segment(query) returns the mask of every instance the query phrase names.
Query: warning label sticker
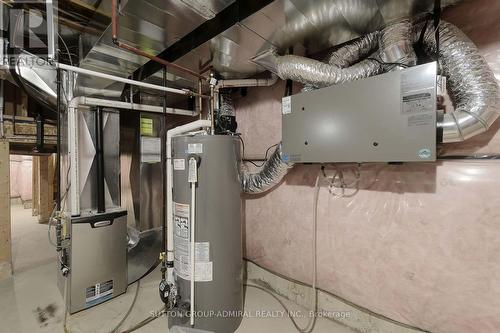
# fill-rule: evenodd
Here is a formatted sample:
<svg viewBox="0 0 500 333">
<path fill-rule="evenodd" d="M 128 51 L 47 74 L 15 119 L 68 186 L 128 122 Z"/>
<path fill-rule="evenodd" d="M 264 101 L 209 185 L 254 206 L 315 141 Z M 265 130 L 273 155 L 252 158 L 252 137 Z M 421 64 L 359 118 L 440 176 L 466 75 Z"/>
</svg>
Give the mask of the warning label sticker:
<svg viewBox="0 0 500 333">
<path fill-rule="evenodd" d="M 191 240 L 190 233 L 191 228 L 189 215 L 190 211 L 190 205 L 184 204 L 174 203 L 174 268 L 177 275 L 181 278 L 187 280 L 191 280 Z M 210 259 L 210 242 L 196 242 L 194 255 L 195 259 L 195 281 L 201 282 L 213 280 L 213 265 Z"/>
<path fill-rule="evenodd" d="M 185 170 L 185 159 L 175 159 L 174 158 L 173 163 L 174 170 L 177 170 L 181 171 Z"/>
<path fill-rule="evenodd" d="M 88 307 L 103 302 L 112 298 L 113 296 L 113 280 L 109 280 L 104 282 L 103 282 L 87 287 L 85 291 L 86 295 L 85 301 L 86 301 L 85 305 Z"/>
<path fill-rule="evenodd" d="M 192 154 L 202 154 L 203 152 L 203 144 L 201 143 L 189 143 L 188 146 L 187 152 L 185 153 Z"/>
<path fill-rule="evenodd" d="M 283 115 L 290 114 L 291 112 L 291 96 L 287 96 L 282 98 L 282 113 Z"/>
<path fill-rule="evenodd" d="M 428 112 L 433 110 L 434 106 L 433 107 L 434 102 L 432 97 L 432 93 L 427 91 L 428 92 L 424 92 L 414 93 L 402 96 L 402 114 L 408 114 Z"/>
</svg>

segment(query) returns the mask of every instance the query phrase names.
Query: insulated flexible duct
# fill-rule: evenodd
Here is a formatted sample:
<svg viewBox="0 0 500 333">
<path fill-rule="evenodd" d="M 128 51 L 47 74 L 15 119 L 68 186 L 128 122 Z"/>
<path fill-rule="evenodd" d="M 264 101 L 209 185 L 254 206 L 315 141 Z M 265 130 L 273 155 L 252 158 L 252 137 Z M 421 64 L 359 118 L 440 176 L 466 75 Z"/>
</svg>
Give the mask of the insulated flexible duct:
<svg viewBox="0 0 500 333">
<path fill-rule="evenodd" d="M 388 26 L 381 30 L 379 37 L 379 43 L 380 57 L 383 62 L 390 63 L 399 63 L 408 66 L 414 66 L 417 62 L 417 58 L 412 43 L 411 39 L 412 25 L 409 20 L 404 20 Z"/>
<path fill-rule="evenodd" d="M 455 112 L 444 114 L 444 120 L 437 125 L 443 129 L 443 143 L 464 141 L 471 137 L 486 131 L 499 116 L 495 108 L 498 97 L 498 84 L 492 71 L 484 58 L 480 55 L 479 51 L 472 41 L 460 30 L 455 26 L 447 22 L 441 21 L 439 28 L 440 43 L 439 54 L 443 73 L 447 78 L 450 96 L 455 106 Z M 426 28 L 423 42 L 425 50 L 428 54 L 436 54 L 435 27 L 429 24 Z M 424 25 L 415 25 L 414 40 L 418 40 Z"/>
<path fill-rule="evenodd" d="M 369 59 L 364 60 L 352 66 L 343 69 L 313 59 L 291 55 L 286 55 L 276 58 L 276 68 L 278 76 L 284 80 L 288 79 L 305 84 L 310 84 L 319 88 L 352 81 L 375 75 L 381 72 L 382 67 L 377 61 Z"/>
<path fill-rule="evenodd" d="M 279 183 L 287 173 L 289 169 L 293 167 L 293 163 L 289 163 L 282 158 L 282 153 L 281 142 L 272 155 L 259 172 L 255 173 L 247 173 L 243 172 L 241 175 L 242 192 L 253 194 L 262 193 L 270 189 Z"/>
<path fill-rule="evenodd" d="M 332 52 L 328 58 L 328 63 L 339 68 L 346 68 L 354 64 L 360 60 L 366 57 L 375 52 L 378 48 L 378 40 L 379 32 L 374 32 L 361 37 L 353 42 L 347 44 Z"/>
<path fill-rule="evenodd" d="M 235 116 L 235 110 L 232 101 L 231 95 L 228 93 L 221 93 L 220 96 L 221 100 L 220 111 L 220 115 L 229 116 Z"/>
</svg>

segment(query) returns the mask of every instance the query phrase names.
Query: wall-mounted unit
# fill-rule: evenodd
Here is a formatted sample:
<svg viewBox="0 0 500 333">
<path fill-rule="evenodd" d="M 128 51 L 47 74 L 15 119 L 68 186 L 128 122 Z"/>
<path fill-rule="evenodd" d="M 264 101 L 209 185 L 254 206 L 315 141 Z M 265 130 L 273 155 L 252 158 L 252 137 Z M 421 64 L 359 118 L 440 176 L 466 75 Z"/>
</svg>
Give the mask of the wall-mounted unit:
<svg viewBox="0 0 500 333">
<path fill-rule="evenodd" d="M 336 85 L 283 98 L 282 108 L 283 148 L 284 158 L 297 163 L 360 162 L 391 162 L 434 161 L 436 157 L 436 62 L 392 72 L 340 85 Z"/>
</svg>

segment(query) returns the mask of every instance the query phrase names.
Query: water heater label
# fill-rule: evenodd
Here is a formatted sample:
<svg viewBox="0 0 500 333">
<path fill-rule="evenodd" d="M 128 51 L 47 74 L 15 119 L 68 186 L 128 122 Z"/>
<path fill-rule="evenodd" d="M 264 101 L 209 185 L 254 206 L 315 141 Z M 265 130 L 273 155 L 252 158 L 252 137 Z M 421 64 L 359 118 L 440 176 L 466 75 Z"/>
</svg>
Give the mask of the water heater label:
<svg viewBox="0 0 500 333">
<path fill-rule="evenodd" d="M 203 144 L 201 143 L 190 143 L 189 145 L 188 143 L 188 148 L 187 153 L 190 154 L 202 154 L 203 152 Z"/>
<path fill-rule="evenodd" d="M 190 205 L 177 203 L 174 203 L 174 268 L 178 277 L 187 280 L 191 280 L 190 243 L 190 220 L 189 216 L 190 212 Z M 213 280 L 213 265 L 210 259 L 210 242 L 195 242 L 195 281 L 200 282 Z"/>
<path fill-rule="evenodd" d="M 174 159 L 173 164 L 174 170 L 177 170 L 181 171 L 185 170 L 185 159 Z"/>
</svg>

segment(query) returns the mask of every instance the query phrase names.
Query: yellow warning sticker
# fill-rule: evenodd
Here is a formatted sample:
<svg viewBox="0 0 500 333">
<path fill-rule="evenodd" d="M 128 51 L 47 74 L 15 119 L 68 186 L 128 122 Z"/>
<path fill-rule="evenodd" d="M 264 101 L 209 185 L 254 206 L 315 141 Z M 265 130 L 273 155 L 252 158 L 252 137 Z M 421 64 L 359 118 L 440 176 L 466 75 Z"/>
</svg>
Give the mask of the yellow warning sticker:
<svg viewBox="0 0 500 333">
<path fill-rule="evenodd" d="M 140 134 L 146 136 L 153 136 L 153 119 L 149 118 L 142 118 L 141 116 L 140 130 Z"/>
</svg>

